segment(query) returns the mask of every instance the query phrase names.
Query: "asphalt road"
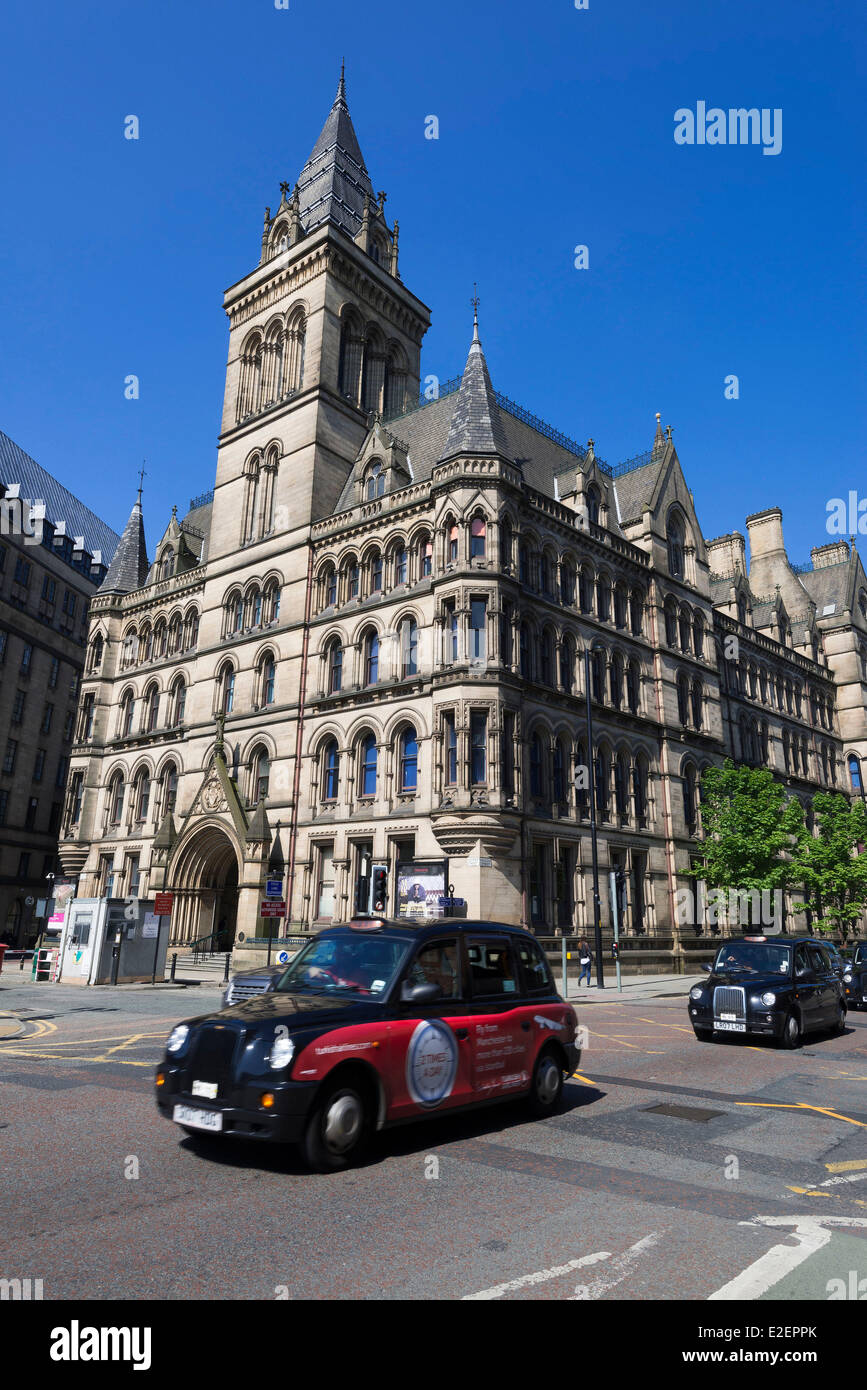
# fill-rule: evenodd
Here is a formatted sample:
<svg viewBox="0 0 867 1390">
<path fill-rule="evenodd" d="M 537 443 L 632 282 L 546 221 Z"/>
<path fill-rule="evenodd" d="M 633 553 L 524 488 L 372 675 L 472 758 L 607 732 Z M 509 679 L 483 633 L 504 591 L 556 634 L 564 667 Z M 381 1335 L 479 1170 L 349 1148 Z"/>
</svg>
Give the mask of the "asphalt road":
<svg viewBox="0 0 867 1390">
<path fill-rule="evenodd" d="M 429 1120 L 380 1135 L 365 1166 L 336 1175 L 310 1175 L 292 1152 L 225 1141 L 195 1143 L 156 1114 L 151 1076 L 172 1023 L 210 1008 L 219 995 L 203 988 L 175 992 L 35 986 L 0 977 L 0 1278 L 42 1279 L 44 1299 L 296 1299 L 301 1298 L 571 1300 L 827 1299 L 867 1295 L 867 1014 L 851 1015 L 845 1036 L 819 1036 L 794 1054 L 732 1041 L 706 1046 L 694 1040 L 682 999 L 580 1004 L 579 1017 L 590 1031 L 580 1073 L 567 1084 L 562 1113 L 543 1122 L 531 1120 L 519 1103 L 458 1117 Z"/>
</svg>

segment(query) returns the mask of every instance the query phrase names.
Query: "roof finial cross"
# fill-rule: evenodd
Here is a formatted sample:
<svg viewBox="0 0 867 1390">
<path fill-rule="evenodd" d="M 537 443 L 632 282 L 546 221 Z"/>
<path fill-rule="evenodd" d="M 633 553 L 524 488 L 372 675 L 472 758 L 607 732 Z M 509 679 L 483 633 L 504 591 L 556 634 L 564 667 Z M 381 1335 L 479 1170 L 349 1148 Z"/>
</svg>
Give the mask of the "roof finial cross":
<svg viewBox="0 0 867 1390">
<path fill-rule="evenodd" d="M 143 465 L 139 472 L 140 481 L 138 491 L 138 502 L 141 503 L 141 499 L 143 488 L 143 479 L 146 475 L 146 471 L 144 467 L 145 460 L 143 458 Z"/>
<path fill-rule="evenodd" d="M 289 181 L 282 181 L 279 186 L 284 199 L 285 199 L 290 187 Z"/>
<path fill-rule="evenodd" d="M 473 325 L 474 329 L 473 340 L 475 342 L 479 341 L 478 328 L 478 311 L 480 300 L 477 291 L 477 283 L 474 281 L 474 294 L 470 302 L 471 306 L 474 311 L 474 316 Z"/>
</svg>

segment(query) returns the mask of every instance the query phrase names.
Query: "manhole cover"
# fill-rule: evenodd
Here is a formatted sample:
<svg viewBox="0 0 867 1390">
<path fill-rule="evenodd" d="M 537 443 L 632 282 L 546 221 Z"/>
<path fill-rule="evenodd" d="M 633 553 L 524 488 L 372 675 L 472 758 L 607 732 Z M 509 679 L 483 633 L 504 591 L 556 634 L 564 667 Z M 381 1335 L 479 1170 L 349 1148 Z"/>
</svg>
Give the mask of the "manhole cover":
<svg viewBox="0 0 867 1390">
<path fill-rule="evenodd" d="M 685 1106 L 668 1103 L 664 1103 L 644 1108 L 650 1113 L 660 1114 L 670 1117 L 701 1123 L 707 1122 L 725 1112 L 697 1107 Z"/>
</svg>

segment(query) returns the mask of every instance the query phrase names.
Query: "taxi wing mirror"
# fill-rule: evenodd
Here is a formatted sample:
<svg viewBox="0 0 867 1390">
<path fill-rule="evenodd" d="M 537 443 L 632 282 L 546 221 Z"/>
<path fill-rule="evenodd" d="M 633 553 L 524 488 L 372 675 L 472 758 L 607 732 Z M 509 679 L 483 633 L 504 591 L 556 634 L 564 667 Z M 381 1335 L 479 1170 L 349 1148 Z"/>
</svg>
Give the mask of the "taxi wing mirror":
<svg viewBox="0 0 867 1390">
<path fill-rule="evenodd" d="M 401 1001 L 418 1004 L 432 1002 L 442 996 L 442 989 L 437 983 L 428 982 L 414 985 L 408 980 L 403 983 L 401 990 Z"/>
<path fill-rule="evenodd" d="M 712 964 L 706 963 L 701 964 L 701 970 L 709 974 L 712 973 L 713 968 Z"/>
</svg>

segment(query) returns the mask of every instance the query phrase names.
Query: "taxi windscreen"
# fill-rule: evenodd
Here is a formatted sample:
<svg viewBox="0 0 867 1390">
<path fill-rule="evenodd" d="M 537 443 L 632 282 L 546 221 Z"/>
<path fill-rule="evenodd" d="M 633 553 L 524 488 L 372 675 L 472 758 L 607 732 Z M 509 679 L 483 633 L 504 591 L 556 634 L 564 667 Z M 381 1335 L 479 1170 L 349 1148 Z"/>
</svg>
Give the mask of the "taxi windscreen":
<svg viewBox="0 0 867 1390">
<path fill-rule="evenodd" d="M 714 966 L 715 971 L 732 971 L 757 974 L 777 974 L 783 976 L 790 974 L 791 952 L 789 946 L 772 943 L 759 943 L 738 941 L 726 944 L 720 948 Z"/>
<path fill-rule="evenodd" d="M 294 960 L 276 986 L 276 992 L 354 993 L 364 996 L 381 997 L 388 991 L 409 949 L 409 942 L 357 935 L 321 936 L 306 946 Z"/>
</svg>

